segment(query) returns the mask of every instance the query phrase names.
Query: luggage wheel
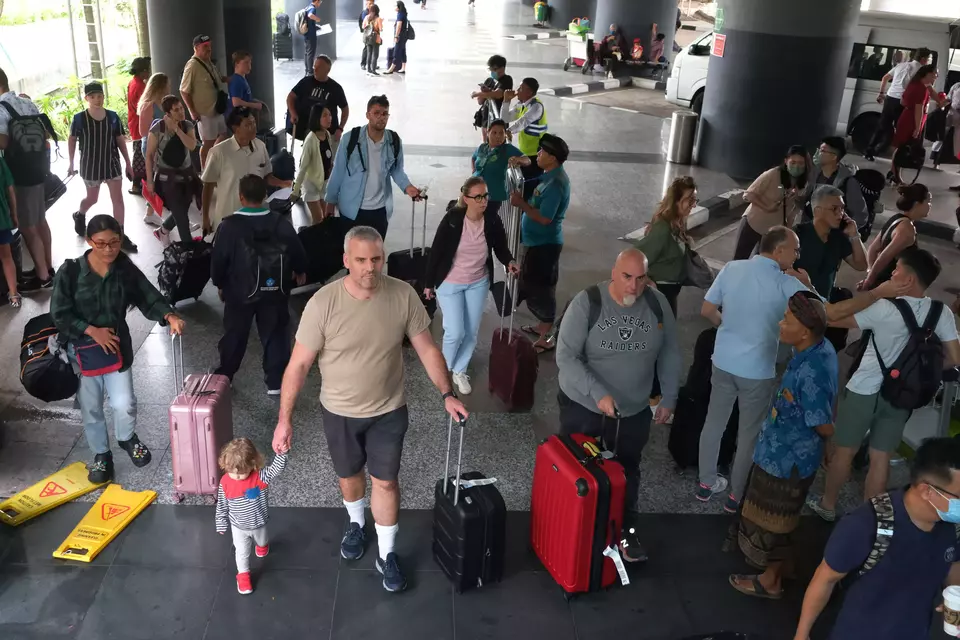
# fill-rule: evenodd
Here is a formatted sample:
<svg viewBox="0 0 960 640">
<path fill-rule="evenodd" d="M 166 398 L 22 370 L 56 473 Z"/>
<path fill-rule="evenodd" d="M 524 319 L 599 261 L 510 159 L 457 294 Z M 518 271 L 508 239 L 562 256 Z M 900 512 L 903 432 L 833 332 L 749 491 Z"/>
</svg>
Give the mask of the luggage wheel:
<svg viewBox="0 0 960 640">
<path fill-rule="evenodd" d="M 183 502 L 184 498 L 184 494 L 179 493 L 175 492 L 172 497 L 175 502 L 175 503 L 179 504 Z"/>
<path fill-rule="evenodd" d="M 565 60 L 563 66 L 563 71 L 568 71 L 570 67 L 570 63 L 569 59 L 567 60 Z"/>
</svg>

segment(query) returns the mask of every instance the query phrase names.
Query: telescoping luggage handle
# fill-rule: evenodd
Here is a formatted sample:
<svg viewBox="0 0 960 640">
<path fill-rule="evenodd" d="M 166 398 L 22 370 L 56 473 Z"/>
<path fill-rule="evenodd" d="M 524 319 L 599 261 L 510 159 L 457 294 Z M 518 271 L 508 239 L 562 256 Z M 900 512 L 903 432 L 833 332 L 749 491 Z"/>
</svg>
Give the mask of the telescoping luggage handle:
<svg viewBox="0 0 960 640">
<path fill-rule="evenodd" d="M 427 211 L 428 198 L 425 187 L 421 192 L 419 199 L 424 202 L 423 211 L 422 240 L 421 246 L 425 251 L 427 246 L 426 241 Z M 416 207 L 417 201 L 415 198 L 412 202 L 411 231 L 411 237 L 409 254 L 412 259 L 415 253 L 415 235 Z"/>
<path fill-rule="evenodd" d="M 505 264 L 504 268 L 505 276 L 505 284 L 501 309 L 505 309 L 508 293 L 511 298 L 511 311 L 510 316 L 508 344 L 512 343 L 513 335 L 513 326 L 518 302 L 519 278 L 511 273 Z M 520 239 L 520 225 L 522 213 L 519 207 L 508 206 L 508 228 L 506 229 L 508 237 L 508 244 L 515 261 L 519 261 Z M 523 179 L 522 174 L 518 168 L 513 167 L 508 169 L 507 181 L 510 192 L 522 190 Z M 500 323 L 501 334 L 504 327 L 504 319 L 501 314 Z"/>
<path fill-rule="evenodd" d="M 460 428 L 456 474 L 456 478 L 454 500 L 454 505 L 458 505 L 462 464 L 462 454 L 464 435 L 464 429 L 466 422 L 466 418 L 461 417 L 458 423 Z M 450 453 L 452 442 L 452 434 L 454 419 L 452 414 L 449 419 L 448 428 L 448 437 L 443 482 L 443 494 L 446 495 L 449 477 Z"/>
<path fill-rule="evenodd" d="M 201 395 L 208 395 L 213 392 L 201 392 L 212 375 L 209 371 L 195 382 L 190 390 L 185 389 L 185 371 L 183 355 L 182 335 L 171 333 L 171 339 L 174 383 L 177 394 L 183 393 L 188 396 Z M 179 368 L 177 364 L 178 359 L 176 354 L 179 354 Z"/>
</svg>

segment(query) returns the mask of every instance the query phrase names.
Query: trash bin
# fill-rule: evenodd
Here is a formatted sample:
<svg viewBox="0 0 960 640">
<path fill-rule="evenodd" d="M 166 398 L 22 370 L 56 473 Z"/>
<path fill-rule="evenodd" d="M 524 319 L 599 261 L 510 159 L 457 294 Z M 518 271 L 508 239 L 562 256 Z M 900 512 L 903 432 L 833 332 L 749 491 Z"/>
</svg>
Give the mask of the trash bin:
<svg viewBox="0 0 960 640">
<path fill-rule="evenodd" d="M 677 111 L 672 114 L 670 131 L 667 148 L 667 161 L 672 163 L 685 164 L 691 164 L 699 115 L 693 111 Z"/>
</svg>

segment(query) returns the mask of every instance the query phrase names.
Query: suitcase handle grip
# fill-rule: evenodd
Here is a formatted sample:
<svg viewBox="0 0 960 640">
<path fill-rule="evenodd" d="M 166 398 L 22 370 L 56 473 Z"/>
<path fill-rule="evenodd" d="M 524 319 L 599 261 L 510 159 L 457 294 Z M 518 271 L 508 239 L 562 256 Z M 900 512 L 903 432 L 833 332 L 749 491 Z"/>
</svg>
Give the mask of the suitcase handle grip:
<svg viewBox="0 0 960 640">
<path fill-rule="evenodd" d="M 466 424 L 466 418 L 461 418 L 458 422 L 460 429 L 458 454 L 454 501 L 454 507 L 458 503 L 462 462 L 462 454 L 464 435 L 464 428 Z M 445 464 L 443 482 L 443 494 L 446 495 L 449 476 L 450 453 L 452 442 L 452 433 L 454 420 L 452 414 L 449 419 L 448 428 L 448 434 Z"/>
</svg>

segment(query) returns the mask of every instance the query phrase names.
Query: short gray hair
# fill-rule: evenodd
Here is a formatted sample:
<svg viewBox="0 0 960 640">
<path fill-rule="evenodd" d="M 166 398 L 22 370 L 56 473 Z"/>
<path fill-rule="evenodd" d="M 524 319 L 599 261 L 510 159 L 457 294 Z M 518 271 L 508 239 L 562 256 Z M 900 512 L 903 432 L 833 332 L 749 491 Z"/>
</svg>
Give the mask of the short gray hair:
<svg viewBox="0 0 960 640">
<path fill-rule="evenodd" d="M 378 243 L 383 243 L 383 239 L 379 232 L 373 227 L 360 225 L 353 227 L 347 232 L 344 242 L 344 252 L 347 252 L 351 240 L 355 239 L 363 241 Z"/>
<path fill-rule="evenodd" d="M 814 191 L 811 198 L 811 208 L 815 209 L 823 203 L 827 198 L 834 197 L 838 197 L 842 199 L 844 196 L 844 192 L 840 189 L 831 185 L 819 185 Z"/>
</svg>

